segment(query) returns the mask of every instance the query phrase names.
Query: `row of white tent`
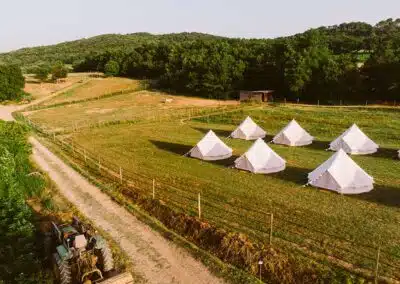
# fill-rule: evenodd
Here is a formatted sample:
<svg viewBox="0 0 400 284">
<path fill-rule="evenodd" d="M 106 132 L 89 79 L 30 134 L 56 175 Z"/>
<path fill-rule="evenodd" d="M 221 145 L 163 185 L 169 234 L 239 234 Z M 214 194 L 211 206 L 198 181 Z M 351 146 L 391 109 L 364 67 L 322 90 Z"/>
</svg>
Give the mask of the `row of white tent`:
<svg viewBox="0 0 400 284">
<path fill-rule="evenodd" d="M 334 155 L 308 175 L 308 184 L 318 187 L 336 191 L 345 194 L 356 194 L 369 191 L 373 189 L 373 178 L 357 165 L 346 153 L 355 154 L 368 154 L 376 152 L 379 146 L 370 139 L 354 124 L 346 131 L 331 143 L 329 149 L 337 151 Z M 266 136 L 266 132 L 261 128 L 248 116 L 233 133 L 229 136 L 233 138 L 252 140 L 257 139 L 247 152 L 235 160 L 234 166 L 239 169 L 249 171 L 253 173 L 264 174 L 279 172 L 284 170 L 286 166 L 286 161 L 270 148 L 262 139 Z M 232 156 L 232 149 L 225 144 L 211 129 L 188 154 L 192 157 L 204 160 L 220 160 L 228 158 Z M 272 142 L 291 146 L 301 146 L 311 144 L 314 138 L 308 133 L 293 119 L 287 126 L 275 136 Z"/>
<path fill-rule="evenodd" d="M 379 146 L 375 143 L 355 124 L 352 125 L 352 126 L 330 144 L 329 149 L 335 151 L 342 149 L 347 153 L 352 154 L 370 154 L 374 153 L 378 150 Z M 314 137 L 312 136 L 305 130 L 293 119 L 290 123 L 281 130 L 272 140 L 273 143 L 278 144 L 292 146 L 303 146 L 312 144 Z M 238 139 L 253 140 L 260 138 L 265 138 L 266 132 L 260 127 L 248 116 L 231 134 L 230 137 Z"/>
</svg>

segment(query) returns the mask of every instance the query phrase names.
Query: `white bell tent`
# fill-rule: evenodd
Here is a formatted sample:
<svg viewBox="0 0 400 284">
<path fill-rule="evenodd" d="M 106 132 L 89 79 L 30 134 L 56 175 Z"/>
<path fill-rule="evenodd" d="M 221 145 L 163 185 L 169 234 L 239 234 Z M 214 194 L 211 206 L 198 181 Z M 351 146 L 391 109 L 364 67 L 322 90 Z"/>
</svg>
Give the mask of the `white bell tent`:
<svg viewBox="0 0 400 284">
<path fill-rule="evenodd" d="M 358 194 L 371 191 L 373 187 L 374 180 L 347 155 L 344 150 L 340 149 L 333 155 L 315 170 L 308 174 L 308 184 L 313 186 L 330 190 L 343 194 Z"/>
<path fill-rule="evenodd" d="M 289 124 L 285 127 L 273 138 L 272 142 L 276 144 L 279 144 L 291 146 L 303 146 L 308 145 L 312 143 L 314 138 L 298 124 L 296 120 L 293 119 Z"/>
<path fill-rule="evenodd" d="M 230 136 L 231 137 L 237 139 L 251 140 L 255 140 L 259 138 L 263 138 L 266 136 L 266 132 L 260 127 L 248 116 L 238 127 L 238 128 L 233 131 Z"/>
<path fill-rule="evenodd" d="M 237 159 L 235 161 L 235 166 L 236 168 L 248 171 L 255 173 L 264 174 L 273 173 L 285 170 L 286 161 L 282 158 L 276 153 L 259 137 L 253 144 L 247 152 Z"/>
<path fill-rule="evenodd" d="M 198 144 L 187 153 L 192 157 L 204 160 L 220 160 L 228 158 L 232 156 L 232 149 L 226 145 L 223 141 L 220 140 L 214 132 L 211 130 L 197 143 Z"/>
<path fill-rule="evenodd" d="M 345 132 L 332 142 L 331 141 L 329 150 L 337 151 L 342 148 L 346 153 L 351 154 L 360 155 L 371 154 L 377 152 L 379 146 L 374 142 L 365 134 L 361 130 L 355 123 L 349 128 Z"/>
</svg>

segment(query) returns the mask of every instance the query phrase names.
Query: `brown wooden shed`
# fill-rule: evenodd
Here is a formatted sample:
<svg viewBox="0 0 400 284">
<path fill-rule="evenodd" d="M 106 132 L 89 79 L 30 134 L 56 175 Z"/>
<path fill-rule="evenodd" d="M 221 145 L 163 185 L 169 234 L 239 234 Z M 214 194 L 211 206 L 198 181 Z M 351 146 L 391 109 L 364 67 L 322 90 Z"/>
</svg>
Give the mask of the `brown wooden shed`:
<svg viewBox="0 0 400 284">
<path fill-rule="evenodd" d="M 265 102 L 272 101 L 273 99 L 272 93 L 275 91 L 271 90 L 260 90 L 258 91 L 240 91 L 240 101 L 246 102 L 246 101 Z"/>
</svg>

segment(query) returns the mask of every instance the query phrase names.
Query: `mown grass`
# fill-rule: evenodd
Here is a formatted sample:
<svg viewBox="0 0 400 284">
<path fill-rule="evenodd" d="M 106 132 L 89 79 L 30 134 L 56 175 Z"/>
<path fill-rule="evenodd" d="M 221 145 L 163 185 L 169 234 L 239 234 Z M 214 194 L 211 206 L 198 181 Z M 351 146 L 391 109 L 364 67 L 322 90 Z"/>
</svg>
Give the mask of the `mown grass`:
<svg viewBox="0 0 400 284">
<path fill-rule="evenodd" d="M 395 159 L 396 151 L 400 146 L 397 136 L 400 131 L 399 113 L 397 109 L 339 108 L 279 106 L 271 106 L 250 111 L 207 117 L 183 124 L 172 122 L 129 125 L 116 125 L 100 129 L 93 129 L 72 135 L 74 142 L 111 161 L 110 165 L 122 166 L 135 179 L 137 186 L 151 193 L 152 178 L 156 179 L 157 188 L 156 195 L 175 208 L 190 214 L 196 214 L 197 194 L 202 193 L 203 218 L 221 226 L 244 232 L 256 239 L 266 241 L 268 236 L 269 218 L 265 213 L 274 212 L 274 245 L 300 255 L 309 255 L 313 252 L 333 256 L 335 261 L 351 262 L 350 268 L 374 268 L 376 248 L 379 244 L 382 248 L 380 274 L 400 278 L 400 226 L 400 171 L 399 162 Z M 287 161 L 287 169 L 283 172 L 271 175 L 255 175 L 229 168 L 235 158 L 246 151 L 252 142 L 222 138 L 234 149 L 234 158 L 217 162 L 205 162 L 182 156 L 209 130 L 213 128 L 220 137 L 226 137 L 246 115 L 250 115 L 271 135 L 275 134 L 293 117 L 317 139 L 311 146 L 294 148 L 276 145 L 270 146 Z M 328 158 L 333 153 L 325 151 L 330 141 L 350 126 L 355 121 L 371 138 L 381 145 L 381 150 L 375 155 L 353 157 L 356 162 L 375 178 L 376 186 L 372 192 L 355 196 L 344 196 L 308 187 L 302 187 L 307 181 L 307 174 Z M 326 261 L 313 255 L 320 262 Z"/>
</svg>

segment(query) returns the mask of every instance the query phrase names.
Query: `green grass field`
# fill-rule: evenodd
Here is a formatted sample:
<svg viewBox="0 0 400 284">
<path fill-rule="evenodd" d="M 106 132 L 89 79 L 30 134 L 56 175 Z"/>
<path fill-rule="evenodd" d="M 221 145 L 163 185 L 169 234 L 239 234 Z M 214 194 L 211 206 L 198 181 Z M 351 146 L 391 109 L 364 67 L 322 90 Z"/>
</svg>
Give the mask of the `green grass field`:
<svg viewBox="0 0 400 284">
<path fill-rule="evenodd" d="M 400 162 L 394 158 L 400 145 L 396 135 L 400 130 L 397 111 L 390 109 L 379 109 L 291 107 L 265 107 L 251 112 L 239 112 L 189 121 L 186 125 L 175 122 L 122 125 L 84 131 L 73 136 L 74 142 L 85 147 L 129 171 L 141 175 L 135 177 L 136 185 L 151 192 L 151 179 L 155 178 L 157 182 L 157 192 L 165 202 L 182 211 L 196 214 L 196 195 L 201 192 L 203 199 L 203 212 L 204 218 L 224 227 L 244 232 L 257 239 L 267 240 L 269 217 L 265 213 L 274 212 L 274 233 L 277 245 L 287 249 L 294 249 L 291 242 L 302 246 L 294 248 L 305 253 L 312 251 L 331 255 L 360 267 L 373 268 L 377 244 L 382 245 L 382 258 L 386 263 L 400 266 L 400 169 Z M 255 175 L 230 168 L 235 158 L 247 150 L 252 142 L 223 138 L 225 142 L 233 148 L 235 157 L 224 161 L 206 162 L 182 156 L 210 129 L 225 138 L 246 115 L 250 115 L 271 135 L 276 133 L 293 117 L 318 139 L 312 145 L 305 147 L 291 147 L 272 145 L 273 149 L 287 160 L 287 169 L 281 173 L 269 175 Z M 307 181 L 307 174 L 333 154 L 325 151 L 329 142 L 356 121 L 362 129 L 381 146 L 381 150 L 375 155 L 353 157 L 357 163 L 375 178 L 376 186 L 372 192 L 355 196 L 345 196 L 309 187 L 302 187 Z M 393 267 L 381 266 L 387 274 L 397 273 Z"/>
<path fill-rule="evenodd" d="M 121 124 L 83 130 L 66 136 L 96 155 L 100 155 L 105 165 L 116 170 L 121 166 L 126 174 L 134 180 L 135 186 L 150 195 L 152 190 L 152 179 L 156 179 L 156 197 L 178 210 L 193 215 L 197 214 L 197 194 L 201 193 L 204 219 L 225 228 L 246 233 L 254 239 L 267 242 L 269 230 L 269 213 L 274 213 L 274 245 L 291 254 L 306 255 L 320 264 L 339 263 L 351 270 L 359 268 L 374 269 L 377 246 L 382 246 L 380 273 L 400 280 L 400 161 L 395 158 L 400 145 L 398 137 L 400 131 L 399 108 L 318 107 L 291 105 L 269 105 L 245 110 L 193 119 L 181 122 L 178 114 L 175 118 L 156 122 L 143 119 L 138 124 Z M 382 148 L 375 155 L 351 157 L 375 179 L 375 189 L 369 193 L 352 196 L 346 196 L 310 187 L 303 187 L 307 182 L 307 174 L 333 154 L 325 150 L 330 142 L 355 122 Z M 165 95 L 133 93 L 105 99 L 38 111 L 29 115 L 32 120 L 51 130 L 70 126 L 71 121 L 118 120 L 122 117 L 153 116 L 167 111 L 174 114 L 194 106 L 201 108 L 200 104 L 186 102 L 167 107 L 159 101 Z M 316 140 L 313 144 L 305 147 L 270 146 L 287 161 L 287 169 L 283 172 L 270 175 L 257 175 L 232 169 L 234 159 L 245 152 L 252 145 L 251 141 L 225 139 L 248 114 L 269 133 L 266 142 L 294 117 Z M 209 130 L 213 129 L 234 151 L 234 157 L 224 161 L 206 162 L 182 156 Z"/>
</svg>

